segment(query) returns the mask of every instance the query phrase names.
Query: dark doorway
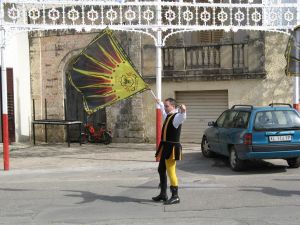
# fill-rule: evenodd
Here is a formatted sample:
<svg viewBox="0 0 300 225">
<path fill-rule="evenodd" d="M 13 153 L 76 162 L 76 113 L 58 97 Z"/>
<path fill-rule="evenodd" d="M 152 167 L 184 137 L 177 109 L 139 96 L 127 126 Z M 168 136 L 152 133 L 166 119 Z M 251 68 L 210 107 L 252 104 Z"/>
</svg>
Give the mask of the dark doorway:
<svg viewBox="0 0 300 225">
<path fill-rule="evenodd" d="M 82 95 L 72 86 L 67 78 L 66 79 L 66 108 L 65 106 L 66 113 L 65 111 L 66 120 L 79 120 L 84 122 L 82 123 L 92 123 L 95 127 L 99 123 L 106 123 L 106 113 L 105 109 L 98 110 L 98 111 L 89 116 L 86 114 L 83 106 Z M 77 127 L 75 128 L 70 131 L 70 137 L 71 141 L 78 141 L 78 132 L 79 132 Z"/>
<path fill-rule="evenodd" d="M 15 124 L 14 105 L 14 94 L 13 75 L 13 69 L 11 68 L 7 68 L 7 91 L 8 111 L 8 116 L 9 136 L 9 142 L 15 142 Z M 1 130 L 0 140 L 2 143 L 3 138 L 2 137 L 3 132 L 2 131 L 2 123 L 3 125 L 2 118 L 2 80 L 1 69 L 0 71 L 0 88 L 1 116 L 0 124 Z"/>
</svg>

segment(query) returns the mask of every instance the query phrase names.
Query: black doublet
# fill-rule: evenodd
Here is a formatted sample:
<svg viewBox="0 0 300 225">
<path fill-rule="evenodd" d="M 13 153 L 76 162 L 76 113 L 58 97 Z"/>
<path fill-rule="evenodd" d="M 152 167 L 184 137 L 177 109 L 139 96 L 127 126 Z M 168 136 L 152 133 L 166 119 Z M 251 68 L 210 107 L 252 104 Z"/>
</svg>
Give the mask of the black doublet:
<svg viewBox="0 0 300 225">
<path fill-rule="evenodd" d="M 156 156 L 160 156 L 161 159 L 169 159 L 169 158 L 177 160 L 181 160 L 182 148 L 180 141 L 181 125 L 177 128 L 174 127 L 173 123 L 176 113 L 172 114 L 168 114 L 164 122 L 162 129 L 161 141 L 157 150 L 156 155 Z"/>
</svg>

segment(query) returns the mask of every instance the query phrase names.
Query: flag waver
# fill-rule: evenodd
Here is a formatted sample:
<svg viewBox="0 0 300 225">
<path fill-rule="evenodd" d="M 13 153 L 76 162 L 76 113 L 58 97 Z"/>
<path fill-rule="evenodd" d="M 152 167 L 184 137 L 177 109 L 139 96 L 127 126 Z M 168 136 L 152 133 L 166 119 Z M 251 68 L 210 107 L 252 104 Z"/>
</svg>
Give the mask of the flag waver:
<svg viewBox="0 0 300 225">
<path fill-rule="evenodd" d="M 286 75 L 291 76 L 300 76 L 300 26 L 299 26 L 294 29 L 290 38 L 288 42 L 287 48 L 285 53 L 285 57 L 287 62 L 286 69 L 285 68 Z"/>
<path fill-rule="evenodd" d="M 137 93 L 149 89 L 147 84 L 144 81 L 136 69 L 133 64 L 109 29 L 104 29 L 80 54 L 75 61 L 70 73 L 68 75 L 69 80 L 76 90 L 82 93 L 83 97 L 84 108 L 89 115 L 100 109 L 110 105 L 120 100 L 125 99 Z"/>
</svg>

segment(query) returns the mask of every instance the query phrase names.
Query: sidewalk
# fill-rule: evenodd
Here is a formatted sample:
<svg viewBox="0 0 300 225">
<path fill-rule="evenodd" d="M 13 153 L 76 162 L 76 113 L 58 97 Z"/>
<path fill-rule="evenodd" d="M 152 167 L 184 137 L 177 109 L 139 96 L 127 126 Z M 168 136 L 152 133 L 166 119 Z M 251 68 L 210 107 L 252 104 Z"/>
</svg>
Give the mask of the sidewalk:
<svg viewBox="0 0 300 225">
<path fill-rule="evenodd" d="M 15 144 L 10 146 L 10 158 L 9 162 L 10 166 L 9 171 L 4 171 L 3 164 L 3 154 L 2 145 L 0 148 L 0 173 L 21 173 L 44 172 L 54 172 L 72 170 L 94 170 L 98 169 L 114 171 L 124 169 L 123 167 L 128 166 L 130 170 L 138 169 L 141 166 L 147 165 L 152 168 L 157 166 L 155 163 L 155 153 L 156 145 L 147 143 L 112 143 L 108 145 L 98 144 L 84 144 L 80 146 L 78 143 L 72 143 L 71 147 L 67 147 L 67 143 L 62 143 L 58 144 L 40 144 L 35 146 L 28 144 Z M 200 144 L 183 144 L 184 152 L 195 151 L 200 151 Z M 121 162 L 129 162 L 127 163 L 119 163 Z"/>
<path fill-rule="evenodd" d="M 155 153 L 155 144 L 115 143 L 109 145 L 97 144 L 84 144 L 81 146 L 77 143 L 72 143 L 70 148 L 65 142 L 60 144 L 42 144 L 33 146 L 29 144 L 16 144 L 10 146 L 10 171 L 29 170 L 33 169 L 38 170 L 57 169 L 78 168 L 90 168 L 94 166 L 99 166 L 99 161 L 102 160 L 100 165 L 103 165 L 104 161 L 132 160 L 155 161 L 154 155 Z M 3 171 L 3 151 L 1 145 L 0 152 L 0 164 L 2 168 L 0 166 L 0 171 Z M 114 153 L 119 152 L 119 155 Z"/>
</svg>

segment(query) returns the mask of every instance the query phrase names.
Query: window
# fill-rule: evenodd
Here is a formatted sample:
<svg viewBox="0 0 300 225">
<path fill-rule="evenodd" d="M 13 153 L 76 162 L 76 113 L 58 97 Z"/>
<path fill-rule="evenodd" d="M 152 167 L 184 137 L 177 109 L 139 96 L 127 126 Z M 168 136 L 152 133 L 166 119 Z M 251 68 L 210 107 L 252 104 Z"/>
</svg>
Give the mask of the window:
<svg viewBox="0 0 300 225">
<path fill-rule="evenodd" d="M 233 120 L 234 120 L 233 127 L 236 128 L 245 128 L 243 129 L 247 128 L 250 115 L 250 112 L 246 112 L 240 111 L 242 112 L 239 112 Z"/>
<path fill-rule="evenodd" d="M 198 39 L 200 43 L 219 43 L 223 37 L 224 35 L 224 31 L 222 30 L 218 30 L 214 31 L 200 31 L 197 33 Z"/>
<path fill-rule="evenodd" d="M 226 128 L 232 128 L 233 126 L 234 120 L 233 120 L 237 113 L 237 111 L 228 111 L 228 113 L 226 115 L 225 119 L 223 123 L 223 127 Z"/>
<path fill-rule="evenodd" d="M 216 122 L 217 126 L 218 127 L 222 127 L 227 113 L 229 113 L 229 111 L 224 111 L 226 112 L 223 112 L 221 116 L 218 118 Z"/>
<path fill-rule="evenodd" d="M 197 32 L 199 42 L 202 43 L 219 43 L 223 37 L 224 36 L 224 32 L 223 29 L 219 29 L 221 30 L 209 31 L 203 31 Z M 221 21 L 219 20 L 217 16 L 221 11 L 221 9 L 217 7 L 213 9 L 212 7 L 205 8 L 211 16 L 210 20 L 209 20 L 205 23 L 208 25 L 212 25 L 214 21 L 216 24 L 217 25 L 221 25 Z M 209 2 L 208 0 L 200 0 L 196 2 L 206 3 L 210 3 Z M 219 3 L 222 1 L 218 0 L 214 0 L 213 2 L 215 3 Z M 204 8 L 198 12 L 200 15 L 203 11 L 204 13 Z M 200 20 L 201 25 L 205 24 L 204 23 L 204 22 Z M 213 17 L 213 13 L 215 14 Z"/>
<path fill-rule="evenodd" d="M 224 112 L 223 112 L 221 116 L 218 118 L 216 122 L 218 128 L 219 127 L 230 128 L 234 127 L 234 123 L 236 122 L 234 119 L 236 116 L 238 112 L 236 111 L 228 110 Z M 245 115 L 241 115 L 244 119 L 245 117 L 246 125 L 247 125 L 249 114 L 249 112 L 247 116 L 246 112 L 245 111 Z"/>
<path fill-rule="evenodd" d="M 294 111 L 290 110 L 279 110 L 277 111 L 272 111 L 258 112 L 256 115 L 254 125 L 254 129 L 259 130 L 285 130 L 300 129 L 300 118 L 298 114 Z"/>
</svg>

